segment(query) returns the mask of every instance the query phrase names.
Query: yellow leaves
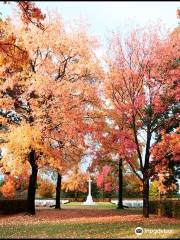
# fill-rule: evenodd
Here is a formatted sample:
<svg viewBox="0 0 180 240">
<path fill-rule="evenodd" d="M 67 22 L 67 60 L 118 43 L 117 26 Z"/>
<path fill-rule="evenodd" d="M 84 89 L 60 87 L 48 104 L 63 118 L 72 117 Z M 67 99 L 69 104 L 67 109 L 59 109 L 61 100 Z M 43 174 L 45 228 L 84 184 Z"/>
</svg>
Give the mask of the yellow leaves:
<svg viewBox="0 0 180 240">
<path fill-rule="evenodd" d="M 53 169 L 56 169 L 57 171 L 62 172 L 63 166 L 61 159 L 63 157 L 60 157 L 56 156 L 56 158 L 53 154 L 51 157 L 51 152 L 49 152 L 45 160 L 44 164 L 42 164 L 42 166 L 47 165 L 49 165 L 47 166 Z M 51 151 L 50 148 L 49 151 Z"/>
<path fill-rule="evenodd" d="M 28 175 L 29 169 L 30 171 L 29 163 L 25 160 L 27 160 L 27 157 L 23 157 L 23 159 L 21 156 L 13 155 L 13 154 L 8 152 L 6 148 L 6 151 L 3 151 L 3 159 L 2 157 L 1 162 L 3 165 L 1 169 L 1 171 L 5 173 L 10 172 L 12 176 L 23 175 Z"/>
<path fill-rule="evenodd" d="M 26 154 L 29 150 L 31 147 L 33 150 L 34 146 L 36 149 L 37 147 L 40 143 L 41 139 L 41 133 L 36 129 L 28 124 L 24 123 L 23 125 L 23 122 L 20 126 L 16 127 L 16 125 L 14 128 L 14 126 L 10 128 L 10 132 L 8 134 L 9 144 L 8 142 L 8 147 L 10 151 L 13 151 L 13 153 L 18 152 L 18 153 L 23 152 L 21 153 Z"/>
<path fill-rule="evenodd" d="M 20 166 L 20 170 L 23 166 L 23 165 L 27 167 L 26 162 L 28 154 L 31 148 L 32 149 L 39 150 L 42 148 L 41 145 L 41 133 L 36 129 L 32 127 L 25 123 L 21 123 L 23 124 L 19 126 L 14 126 L 10 127 L 9 131 L 6 135 L 6 139 L 7 143 L 4 144 L 4 148 L 6 149 L 6 153 L 2 160 L 4 163 L 4 168 L 7 169 L 11 170 L 11 172 L 15 172 Z"/>
<path fill-rule="evenodd" d="M 65 181 L 62 182 L 62 189 L 66 191 L 66 192 L 69 191 L 75 191 L 86 192 L 87 190 L 87 174 L 83 173 L 79 171 L 72 173 L 69 178 Z"/>
<path fill-rule="evenodd" d="M 17 126 L 11 126 L 8 133 L 6 133 L 6 141 L 8 142 L 3 144 L 5 151 L 2 161 L 4 172 L 8 171 L 14 175 L 22 173 L 23 174 L 30 169 L 28 162 L 28 155 L 31 149 L 36 150 L 36 160 L 39 167 L 48 166 L 56 169 L 61 171 L 62 167 L 60 160 L 60 156 L 55 156 L 52 151 L 49 145 L 44 141 L 43 134 L 37 128 L 30 125 L 26 123 L 22 123 L 21 125 Z"/>
<path fill-rule="evenodd" d="M 38 187 L 38 191 L 37 191 L 40 196 L 47 197 L 52 197 L 53 193 L 55 193 L 55 188 L 54 184 L 49 181 L 41 179 Z"/>
</svg>

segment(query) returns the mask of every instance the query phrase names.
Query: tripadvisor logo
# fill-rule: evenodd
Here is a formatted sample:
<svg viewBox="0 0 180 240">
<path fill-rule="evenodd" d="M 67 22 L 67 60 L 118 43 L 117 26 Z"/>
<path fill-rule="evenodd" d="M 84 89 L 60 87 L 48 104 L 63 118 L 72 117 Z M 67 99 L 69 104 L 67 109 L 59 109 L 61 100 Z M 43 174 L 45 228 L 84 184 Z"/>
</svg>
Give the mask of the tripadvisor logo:
<svg viewBox="0 0 180 240">
<path fill-rule="evenodd" d="M 135 234 L 138 235 L 142 235 L 143 233 L 143 229 L 141 227 L 137 227 L 135 230 Z"/>
</svg>

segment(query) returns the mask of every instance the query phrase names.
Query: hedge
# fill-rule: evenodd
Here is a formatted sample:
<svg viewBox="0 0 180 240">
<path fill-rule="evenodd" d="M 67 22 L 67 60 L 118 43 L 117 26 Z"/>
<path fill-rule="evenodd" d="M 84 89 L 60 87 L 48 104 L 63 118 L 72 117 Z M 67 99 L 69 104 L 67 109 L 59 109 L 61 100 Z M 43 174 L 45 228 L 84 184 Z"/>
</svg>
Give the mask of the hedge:
<svg viewBox="0 0 180 240">
<path fill-rule="evenodd" d="M 162 200 L 160 201 L 150 201 L 150 214 L 156 214 L 160 216 L 172 217 L 179 218 L 180 218 L 180 200 Z"/>
<path fill-rule="evenodd" d="M 5 214 L 12 214 L 21 212 L 25 212 L 27 208 L 27 200 L 23 200 L 19 199 L 16 200 L 14 199 L 10 200 L 0 200 L 0 213 Z"/>
</svg>

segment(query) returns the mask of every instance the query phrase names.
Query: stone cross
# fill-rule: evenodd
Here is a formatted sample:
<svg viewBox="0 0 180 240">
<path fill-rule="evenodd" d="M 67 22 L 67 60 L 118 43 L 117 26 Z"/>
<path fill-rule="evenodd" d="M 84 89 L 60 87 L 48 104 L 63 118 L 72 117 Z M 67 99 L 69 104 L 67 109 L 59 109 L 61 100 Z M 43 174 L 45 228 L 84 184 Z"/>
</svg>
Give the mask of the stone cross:
<svg viewBox="0 0 180 240">
<path fill-rule="evenodd" d="M 88 191 L 88 195 L 86 201 L 82 204 L 85 205 L 95 205 L 95 201 L 94 203 L 91 195 L 91 184 L 92 180 L 91 180 L 89 175 L 88 184 L 89 182 L 88 187 L 89 185 Z"/>
<path fill-rule="evenodd" d="M 88 195 L 91 195 L 91 185 L 92 179 L 91 181 L 90 176 L 88 180 L 89 184 L 89 188 Z"/>
</svg>

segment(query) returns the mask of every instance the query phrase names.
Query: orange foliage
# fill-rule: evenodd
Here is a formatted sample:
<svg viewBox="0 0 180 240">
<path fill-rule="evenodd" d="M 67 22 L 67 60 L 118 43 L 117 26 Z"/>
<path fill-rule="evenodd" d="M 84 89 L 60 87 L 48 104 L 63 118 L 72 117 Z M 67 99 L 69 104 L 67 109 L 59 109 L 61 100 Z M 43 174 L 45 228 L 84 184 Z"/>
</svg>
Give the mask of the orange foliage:
<svg viewBox="0 0 180 240">
<path fill-rule="evenodd" d="M 11 198 L 15 196 L 15 189 L 16 191 L 15 187 L 15 183 L 13 179 L 11 178 L 13 177 L 8 177 L 5 181 L 5 182 L 1 188 L 2 189 L 0 189 L 2 193 L 5 198 Z"/>
<path fill-rule="evenodd" d="M 165 184 L 165 183 L 167 179 L 168 176 L 166 175 L 167 171 L 164 175 L 163 172 L 161 175 L 160 171 L 161 172 L 160 170 L 159 173 L 158 177 L 159 176 L 158 182 L 158 186 L 160 193 L 164 194 L 170 191 L 176 190 L 177 189 L 177 185 L 175 183 L 167 184 L 169 185 Z"/>
<path fill-rule="evenodd" d="M 168 165 L 169 159 L 170 158 L 176 163 L 178 164 L 180 161 L 180 136 L 179 138 L 180 131 L 180 127 L 179 127 L 173 132 L 168 134 L 163 131 L 162 130 L 161 137 L 161 141 L 156 144 L 154 144 L 151 151 L 153 159 L 152 165 L 153 163 L 155 166 L 155 171 L 158 173 L 165 173 L 170 171 L 170 169 L 168 169 Z M 160 182 L 163 182 L 163 178 L 162 181 Z"/>
<path fill-rule="evenodd" d="M 49 181 L 44 179 L 45 180 L 41 179 L 39 184 L 38 185 L 38 189 L 37 191 L 40 196 L 45 197 L 52 197 L 55 192 L 55 188 L 54 184 Z"/>
<path fill-rule="evenodd" d="M 68 179 L 62 182 L 62 190 L 67 191 L 65 192 L 69 191 L 82 192 L 87 192 L 87 174 L 81 172 L 76 169 L 75 170 L 73 173 L 69 174 L 69 175 Z"/>
<path fill-rule="evenodd" d="M 45 16 L 38 7 L 36 7 L 35 3 L 31 1 L 18 1 L 17 4 L 17 6 L 20 10 L 21 14 L 21 18 L 24 23 L 28 25 L 30 23 L 31 23 L 40 28 L 44 30 L 43 23 L 42 25 L 41 21 L 44 20 Z M 4 3 L 10 3 L 10 1 L 4 1 Z"/>
<path fill-rule="evenodd" d="M 97 47 L 97 42 L 95 38 L 89 35 L 86 29 L 76 25 L 65 27 L 60 16 L 53 12 L 45 20 L 44 25 L 46 30 L 42 32 L 40 29 L 31 24 L 27 30 L 24 26 L 16 27 L 15 36 L 16 41 L 28 52 L 28 60 L 26 66 L 19 69 L 13 69 L 13 73 L 9 71 L 1 84 L 2 89 L 0 101 L 2 101 L 2 107 L 5 112 L 14 110 L 15 114 L 21 119 L 20 126 L 12 124 L 12 120 L 1 116 L 3 123 L 9 126 L 10 132 L 2 134 L 5 140 L 4 147 L 7 147 L 7 155 L 3 157 L 2 163 L 6 171 L 20 172 L 23 166 L 29 170 L 28 158 L 28 154 L 33 148 L 36 152 L 36 163 L 39 167 L 43 166 L 47 167 L 51 167 L 62 173 L 79 162 L 83 151 L 83 140 L 85 128 L 83 108 L 86 102 L 95 101 L 95 88 L 91 82 L 99 73 L 99 64 L 94 51 Z M 58 146 L 53 147 L 53 142 L 58 143 Z M 7 62 L 3 67 L 8 69 Z M 17 61 L 20 65 L 22 61 Z M 8 158 L 11 154 L 11 159 Z"/>
<path fill-rule="evenodd" d="M 0 73 L 2 77 L 6 77 L 7 76 L 11 73 L 15 71 L 19 71 L 24 68 L 27 64 L 28 60 L 28 55 L 27 51 L 23 48 L 22 44 L 17 38 L 13 30 L 13 26 L 9 20 L 5 20 L 7 21 L 1 21 L 0 24 L 0 31 L 1 35 L 0 42 L 0 63 L 1 69 Z"/>
<path fill-rule="evenodd" d="M 124 181 L 126 185 L 125 188 L 125 190 L 127 193 L 130 192 L 138 194 L 143 191 L 143 188 L 142 181 L 138 180 L 140 179 L 138 178 L 133 174 L 128 174 L 124 175 Z"/>
</svg>

